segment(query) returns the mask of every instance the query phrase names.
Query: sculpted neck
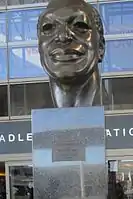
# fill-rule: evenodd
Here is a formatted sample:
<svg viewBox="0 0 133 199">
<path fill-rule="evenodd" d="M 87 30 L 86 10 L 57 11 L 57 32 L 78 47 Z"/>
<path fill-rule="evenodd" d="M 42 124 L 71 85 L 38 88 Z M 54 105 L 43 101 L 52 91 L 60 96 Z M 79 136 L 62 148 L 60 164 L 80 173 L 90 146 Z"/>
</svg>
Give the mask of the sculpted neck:
<svg viewBox="0 0 133 199">
<path fill-rule="evenodd" d="M 77 85 L 75 84 L 62 84 L 58 82 L 53 79 L 50 79 L 50 83 L 52 98 L 53 96 L 54 105 L 59 108 L 66 107 L 81 107 L 96 105 L 100 105 L 100 94 L 99 96 L 100 86 L 99 75 L 98 71 L 94 71 L 91 75 L 91 77 L 89 77 L 83 81 L 82 82 L 82 83 Z"/>
</svg>

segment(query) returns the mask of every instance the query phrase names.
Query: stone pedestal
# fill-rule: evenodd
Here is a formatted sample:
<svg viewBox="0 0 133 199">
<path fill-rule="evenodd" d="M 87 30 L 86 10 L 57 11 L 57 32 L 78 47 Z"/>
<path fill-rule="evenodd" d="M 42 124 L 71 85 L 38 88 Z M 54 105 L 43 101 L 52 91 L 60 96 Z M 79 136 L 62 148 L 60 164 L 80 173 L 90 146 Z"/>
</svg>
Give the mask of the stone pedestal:
<svg viewBox="0 0 133 199">
<path fill-rule="evenodd" d="M 34 198 L 39 199 L 79 199 L 83 198 L 96 199 L 103 199 L 107 197 L 107 171 L 105 157 L 105 145 L 104 122 L 104 111 L 102 107 L 89 107 L 81 108 L 70 108 L 33 110 L 32 113 L 32 122 L 33 144 L 33 154 L 34 176 Z"/>
</svg>

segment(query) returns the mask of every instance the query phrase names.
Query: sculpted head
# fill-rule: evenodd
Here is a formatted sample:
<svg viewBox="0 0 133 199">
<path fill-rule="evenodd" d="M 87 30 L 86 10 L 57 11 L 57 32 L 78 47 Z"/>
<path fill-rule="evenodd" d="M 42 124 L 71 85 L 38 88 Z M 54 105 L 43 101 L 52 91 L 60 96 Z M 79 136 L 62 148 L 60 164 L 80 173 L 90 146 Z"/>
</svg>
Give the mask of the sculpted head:
<svg viewBox="0 0 133 199">
<path fill-rule="evenodd" d="M 96 9 L 89 4 L 82 0 L 53 0 L 48 6 L 45 12 L 41 14 L 39 18 L 38 25 L 38 30 L 39 50 L 41 61 L 42 66 L 44 67 L 50 77 L 57 79 L 64 79 L 62 78 L 70 79 L 74 77 L 83 76 L 89 73 L 97 67 L 98 63 L 102 61 L 104 54 L 105 42 L 103 34 L 103 29 L 102 22 L 98 13 Z"/>
</svg>

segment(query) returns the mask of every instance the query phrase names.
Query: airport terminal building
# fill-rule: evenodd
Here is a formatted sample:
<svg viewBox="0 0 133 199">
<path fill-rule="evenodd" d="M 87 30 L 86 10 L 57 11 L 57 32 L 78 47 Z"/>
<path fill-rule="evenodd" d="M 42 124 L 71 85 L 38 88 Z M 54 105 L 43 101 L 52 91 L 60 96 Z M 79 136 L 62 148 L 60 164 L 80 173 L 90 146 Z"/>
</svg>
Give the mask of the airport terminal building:
<svg viewBox="0 0 133 199">
<path fill-rule="evenodd" d="M 28 197 L 23 190 L 25 186 L 29 185 L 33 181 L 32 164 L 32 149 L 31 118 L 31 109 L 42 108 L 49 108 L 53 106 L 49 88 L 48 78 L 41 66 L 38 53 L 36 27 L 38 17 L 42 11 L 44 11 L 47 4 L 44 0 L 1 0 L 0 3 L 0 178 L 5 178 L 6 188 L 6 199 L 14 199 L 17 197 L 26 198 Z M 107 160 L 118 160 L 117 173 L 124 182 L 130 181 L 131 187 L 131 191 L 133 186 L 133 19 L 133 1 L 129 0 L 98 0 L 89 0 L 92 5 L 96 7 L 99 11 L 103 21 L 106 41 L 106 51 L 103 63 L 99 67 L 101 78 L 101 100 L 102 98 L 102 81 L 105 85 L 110 98 L 111 103 L 105 106 L 106 136 Z M 19 187 L 22 191 L 17 194 L 13 191 L 15 187 Z"/>
</svg>

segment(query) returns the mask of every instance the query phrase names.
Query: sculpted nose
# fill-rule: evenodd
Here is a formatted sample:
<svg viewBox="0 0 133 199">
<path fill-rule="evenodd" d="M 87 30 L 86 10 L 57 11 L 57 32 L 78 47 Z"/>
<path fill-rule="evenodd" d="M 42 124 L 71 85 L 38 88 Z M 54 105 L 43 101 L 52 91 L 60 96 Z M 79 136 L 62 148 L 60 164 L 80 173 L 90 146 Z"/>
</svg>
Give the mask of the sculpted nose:
<svg viewBox="0 0 133 199">
<path fill-rule="evenodd" d="M 68 29 L 67 27 L 61 27 L 56 38 L 56 42 L 58 42 L 65 43 L 73 41 L 72 40 L 71 34 Z"/>
</svg>

